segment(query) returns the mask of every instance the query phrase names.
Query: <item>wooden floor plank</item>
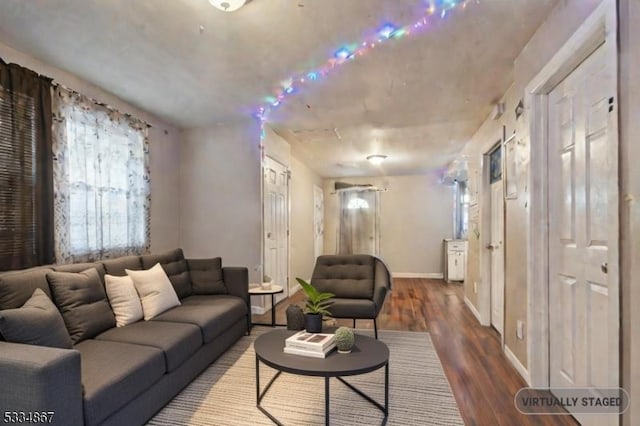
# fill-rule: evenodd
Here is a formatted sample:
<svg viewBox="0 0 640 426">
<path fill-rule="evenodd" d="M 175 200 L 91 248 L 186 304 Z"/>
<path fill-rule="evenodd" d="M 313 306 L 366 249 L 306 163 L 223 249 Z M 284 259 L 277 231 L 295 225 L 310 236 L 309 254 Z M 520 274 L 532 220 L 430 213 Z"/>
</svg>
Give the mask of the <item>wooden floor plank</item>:
<svg viewBox="0 0 640 426">
<path fill-rule="evenodd" d="M 428 331 L 431 337 L 452 389 L 465 424 L 482 426 L 551 425 L 578 425 L 571 416 L 525 416 L 518 412 L 513 403 L 515 393 L 526 384 L 502 352 L 500 335 L 492 328 L 481 326 L 465 304 L 462 286 L 458 284 L 448 284 L 441 280 L 427 279 L 395 279 L 393 290 L 389 295 L 378 318 L 379 329 L 406 331 Z M 302 306 L 303 294 L 299 292 L 276 306 L 276 318 L 278 323 L 286 323 L 285 309 L 291 302 Z M 373 321 L 357 320 L 357 328 L 373 329 Z M 253 320 L 259 322 L 270 322 L 270 311 L 263 315 L 254 315 Z M 352 320 L 338 320 L 338 324 L 352 327 Z"/>
</svg>

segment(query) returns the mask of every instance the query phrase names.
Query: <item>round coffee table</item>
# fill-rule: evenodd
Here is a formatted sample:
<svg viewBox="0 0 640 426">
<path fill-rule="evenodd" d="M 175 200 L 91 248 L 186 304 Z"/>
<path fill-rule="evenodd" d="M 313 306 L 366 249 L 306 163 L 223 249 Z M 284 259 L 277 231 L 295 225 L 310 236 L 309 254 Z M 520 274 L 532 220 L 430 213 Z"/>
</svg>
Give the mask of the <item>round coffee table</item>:
<svg viewBox="0 0 640 426">
<path fill-rule="evenodd" d="M 359 395 L 382 411 L 384 415 L 382 425 L 386 424 L 388 413 L 388 386 L 389 364 L 389 350 L 385 343 L 367 336 L 356 334 L 355 342 L 351 354 L 339 354 L 335 350 L 329 353 L 326 358 L 316 358 L 284 353 L 285 339 L 297 332 L 286 330 L 275 330 L 258 336 L 254 343 L 256 358 L 256 387 L 257 407 L 276 424 L 282 424 L 261 405 L 262 400 L 275 380 L 284 372 L 298 375 L 324 377 L 325 387 L 325 424 L 329 425 L 330 412 L 329 408 L 330 396 L 329 378 L 335 377 Z M 385 367 L 385 378 L 384 389 L 385 401 L 383 405 L 374 400 L 363 392 L 344 380 L 342 377 L 363 374 L 377 370 Z M 262 392 L 260 388 L 260 379 L 259 366 L 260 362 L 278 371 Z"/>
</svg>

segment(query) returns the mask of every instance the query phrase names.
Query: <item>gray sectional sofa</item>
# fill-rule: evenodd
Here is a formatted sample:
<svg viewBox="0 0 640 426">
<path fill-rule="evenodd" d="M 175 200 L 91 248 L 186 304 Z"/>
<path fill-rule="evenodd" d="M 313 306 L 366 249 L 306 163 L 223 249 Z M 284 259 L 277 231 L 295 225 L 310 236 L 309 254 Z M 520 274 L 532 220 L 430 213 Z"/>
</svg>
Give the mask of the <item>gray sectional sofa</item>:
<svg viewBox="0 0 640 426">
<path fill-rule="evenodd" d="M 140 425 L 149 419 L 200 373 L 248 331 L 250 320 L 250 305 L 248 293 L 248 269 L 239 267 L 222 267 L 220 258 L 185 260 L 181 248 L 157 255 L 130 256 L 93 263 L 41 267 L 0 274 L 0 310 L 20 308 L 40 288 L 55 302 L 50 286 L 52 271 L 78 273 L 95 267 L 104 285 L 104 275 L 125 276 L 125 269 L 136 270 L 148 269 L 157 263 L 161 264 L 182 304 L 148 321 L 143 320 L 121 327 L 111 327 L 81 341 L 74 341 L 71 349 L 12 343 L 0 339 L 0 414 L 14 420 L 21 412 L 32 416 L 34 412 L 52 414 L 52 425 Z M 75 312 L 82 321 L 93 312 L 90 304 Z"/>
</svg>

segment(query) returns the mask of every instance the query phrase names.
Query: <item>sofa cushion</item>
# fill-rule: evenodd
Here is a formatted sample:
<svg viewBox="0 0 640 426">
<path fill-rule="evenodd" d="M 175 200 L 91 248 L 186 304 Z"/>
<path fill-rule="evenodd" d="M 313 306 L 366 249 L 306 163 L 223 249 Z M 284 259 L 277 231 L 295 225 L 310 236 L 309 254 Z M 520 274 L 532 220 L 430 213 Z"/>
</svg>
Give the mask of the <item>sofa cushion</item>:
<svg viewBox="0 0 640 426">
<path fill-rule="evenodd" d="M 177 248 L 161 254 L 151 254 L 141 256 L 142 265 L 143 269 L 149 269 L 159 262 L 161 264 L 179 298 L 182 299 L 192 294 L 191 281 L 187 263 L 184 257 L 182 249 Z"/>
<path fill-rule="evenodd" d="M 155 318 L 154 321 L 164 321 L 195 324 L 200 327 L 202 335 L 202 339 L 205 344 L 210 342 L 216 337 L 228 329 L 234 324 L 241 319 L 246 319 L 247 311 L 247 307 L 243 300 L 235 296 L 223 295 L 194 295 L 183 300 L 181 306 L 171 309 Z"/>
<path fill-rule="evenodd" d="M 67 330 L 63 319 L 57 308 L 43 290 L 37 288 L 30 299 L 20 308 L 4 310 L 0 310 L 0 331 L 6 340 L 10 342 L 69 349 L 72 347 L 72 342 Z"/>
<path fill-rule="evenodd" d="M 90 338 L 111 327 L 115 327 L 115 317 L 108 303 L 107 298 L 96 268 L 92 268 L 79 273 L 49 271 L 47 277 L 55 303 L 61 311 L 65 324 L 74 343 Z"/>
<path fill-rule="evenodd" d="M 163 351 L 167 372 L 171 372 L 181 365 L 202 346 L 202 339 L 199 327 L 193 324 L 152 321 L 142 321 L 120 328 L 113 328 L 99 335 L 95 339 L 100 340 L 115 341 L 155 347 Z"/>
<path fill-rule="evenodd" d="M 143 311 L 140 299 L 130 276 L 118 277 L 107 274 L 105 276 L 105 289 L 112 309 L 116 319 L 116 326 L 121 327 L 138 321 L 143 318 Z"/>
<path fill-rule="evenodd" d="M 81 263 L 60 265 L 56 265 L 52 267 L 54 271 L 61 272 L 79 273 L 91 268 L 95 268 L 97 271 L 101 281 L 104 287 L 104 277 L 105 273 L 104 264 L 97 262 L 93 263 Z"/>
<path fill-rule="evenodd" d="M 163 352 L 159 349 L 147 346 L 110 341 L 90 339 L 77 344 L 74 348 L 80 352 L 81 358 L 81 376 L 84 389 L 84 412 L 86 425 L 95 425 L 100 423 L 113 413 L 159 381 L 165 373 L 165 365 Z"/>
<path fill-rule="evenodd" d="M 21 307 L 26 301 L 30 299 L 36 289 L 39 288 L 50 298 L 51 294 L 46 276 L 47 271 L 51 271 L 51 267 L 37 267 L 19 271 L 13 271 L 0 274 L 0 309 L 12 309 Z"/>
<path fill-rule="evenodd" d="M 127 276 L 126 269 L 133 270 L 142 270 L 142 265 L 140 256 L 126 256 L 113 259 L 110 259 L 101 261 L 105 269 L 105 273 L 115 276 Z"/>
<path fill-rule="evenodd" d="M 325 255 L 318 257 L 312 276 L 311 284 L 320 291 L 333 293 L 337 298 L 365 298 L 372 299 L 374 286 L 375 257 L 368 255 Z"/>
<path fill-rule="evenodd" d="M 171 308 L 181 304 L 165 272 L 159 263 L 150 269 L 139 271 L 126 270 L 127 274 L 131 277 L 137 292 L 140 298 L 144 314 L 144 319 L 149 320 Z"/>
<path fill-rule="evenodd" d="M 229 294 L 223 279 L 222 264 L 221 257 L 209 259 L 191 259 L 187 260 L 191 278 L 193 294 L 207 295 L 210 294 Z"/>
</svg>

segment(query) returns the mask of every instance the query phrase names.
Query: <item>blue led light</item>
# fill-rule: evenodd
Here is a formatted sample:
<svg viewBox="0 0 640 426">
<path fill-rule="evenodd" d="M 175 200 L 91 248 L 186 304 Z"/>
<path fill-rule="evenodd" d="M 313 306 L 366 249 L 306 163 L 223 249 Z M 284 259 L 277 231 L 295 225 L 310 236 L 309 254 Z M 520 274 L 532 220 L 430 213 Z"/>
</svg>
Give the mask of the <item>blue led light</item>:
<svg viewBox="0 0 640 426">
<path fill-rule="evenodd" d="M 350 50 L 345 47 L 340 48 L 334 55 L 337 59 L 347 59 L 352 54 Z"/>
<path fill-rule="evenodd" d="M 398 29 L 392 24 L 388 23 L 384 25 L 383 26 L 378 32 L 379 35 L 384 38 L 387 39 L 393 36 L 394 32 Z"/>
</svg>

